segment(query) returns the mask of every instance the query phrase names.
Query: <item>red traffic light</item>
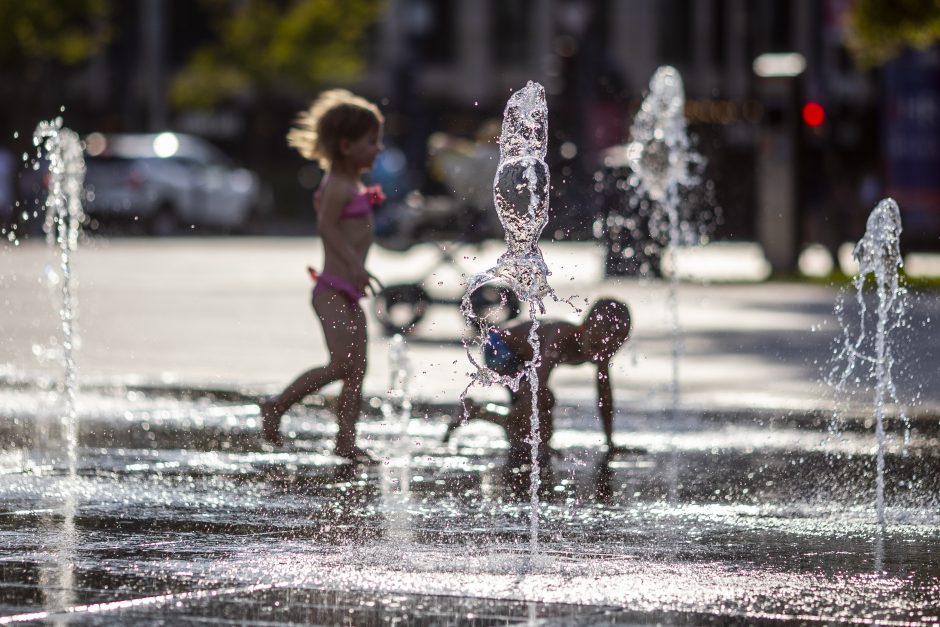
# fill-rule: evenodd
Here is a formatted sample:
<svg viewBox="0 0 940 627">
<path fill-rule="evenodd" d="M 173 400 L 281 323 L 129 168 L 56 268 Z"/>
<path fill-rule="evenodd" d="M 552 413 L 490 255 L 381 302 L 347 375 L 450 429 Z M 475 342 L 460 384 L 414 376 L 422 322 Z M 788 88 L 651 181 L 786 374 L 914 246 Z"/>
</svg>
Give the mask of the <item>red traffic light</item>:
<svg viewBox="0 0 940 627">
<path fill-rule="evenodd" d="M 810 101 L 805 104 L 802 109 L 802 118 L 804 123 L 810 127 L 817 128 L 821 126 L 825 121 L 825 110 L 818 102 Z"/>
</svg>

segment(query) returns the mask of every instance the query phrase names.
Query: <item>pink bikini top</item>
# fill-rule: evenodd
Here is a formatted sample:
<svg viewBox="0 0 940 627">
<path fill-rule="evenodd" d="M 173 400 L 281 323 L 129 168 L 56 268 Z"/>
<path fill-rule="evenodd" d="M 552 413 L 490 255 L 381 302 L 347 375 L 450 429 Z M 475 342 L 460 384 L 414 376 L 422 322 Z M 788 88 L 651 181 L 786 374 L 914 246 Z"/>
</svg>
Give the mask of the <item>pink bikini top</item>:
<svg viewBox="0 0 940 627">
<path fill-rule="evenodd" d="M 382 203 L 385 199 L 381 186 L 376 184 L 365 188 L 362 192 L 357 193 L 347 204 L 343 209 L 340 215 L 340 219 L 352 219 L 365 217 L 370 215 L 373 207 Z M 320 188 L 315 192 L 314 199 L 314 205 L 315 209 L 319 209 L 320 193 Z"/>
</svg>

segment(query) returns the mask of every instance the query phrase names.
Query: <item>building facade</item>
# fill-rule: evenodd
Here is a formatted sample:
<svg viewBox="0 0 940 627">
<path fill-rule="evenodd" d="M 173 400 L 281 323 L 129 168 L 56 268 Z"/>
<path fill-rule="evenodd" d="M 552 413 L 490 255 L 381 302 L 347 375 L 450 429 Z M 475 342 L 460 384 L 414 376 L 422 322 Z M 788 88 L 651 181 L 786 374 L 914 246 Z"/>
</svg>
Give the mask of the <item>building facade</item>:
<svg viewBox="0 0 940 627">
<path fill-rule="evenodd" d="M 862 209 L 843 187 L 854 188 L 870 169 L 877 170 L 879 89 L 873 75 L 857 70 L 846 50 L 844 20 L 850 0 L 554 0 L 391 0 L 372 44 L 370 70 L 357 87 L 376 96 L 386 95 L 389 108 L 402 110 L 404 118 L 424 117 L 428 127 L 469 131 L 467 120 L 499 113 L 508 94 L 533 79 L 547 86 L 555 149 L 572 142 L 584 169 L 589 172 L 602 148 L 625 140 L 631 118 L 656 67 L 673 64 L 683 76 L 687 94 L 687 116 L 703 153 L 709 158 L 725 220 L 719 236 L 744 239 L 761 238 L 761 227 L 780 236 L 781 228 L 790 233 L 784 247 L 795 250 L 801 243 L 819 240 L 833 246 L 852 234 L 840 232 L 836 225 L 855 225 Z M 797 52 L 805 61 L 805 70 L 792 78 L 765 78 L 754 73 L 754 60 L 763 53 Z M 801 105 L 808 101 L 819 102 L 829 118 L 820 128 L 807 129 L 800 119 Z M 786 225 L 769 218 L 783 212 Z M 577 176 L 566 177 L 572 185 L 582 183 Z M 848 212 L 853 219 L 835 219 Z M 781 266 L 794 260 L 781 258 Z"/>
</svg>

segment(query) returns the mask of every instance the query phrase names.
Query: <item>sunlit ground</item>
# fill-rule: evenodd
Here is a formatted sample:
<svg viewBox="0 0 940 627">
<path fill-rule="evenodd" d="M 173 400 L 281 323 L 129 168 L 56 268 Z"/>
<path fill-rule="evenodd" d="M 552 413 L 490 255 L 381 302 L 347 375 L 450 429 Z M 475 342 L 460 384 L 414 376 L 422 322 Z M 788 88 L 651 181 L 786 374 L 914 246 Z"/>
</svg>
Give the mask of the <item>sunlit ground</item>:
<svg viewBox="0 0 940 627">
<path fill-rule="evenodd" d="M 527 469 L 506 465 L 505 440 L 494 425 L 474 422 L 460 429 L 449 446 L 439 443 L 448 416 L 434 408 L 415 414 L 405 438 L 374 411 L 361 426 L 360 442 L 383 461 L 374 467 L 348 465 L 329 454 L 335 421 L 315 403 L 290 413 L 283 427 L 293 444 L 287 451 L 264 451 L 258 437 L 257 408 L 238 394 L 216 396 L 115 388 L 86 392 L 79 401 L 82 429 L 77 478 L 70 480 L 58 445 L 53 396 L 27 386 L 0 390 L 4 449 L 0 464 L 0 623 L 40 618 L 89 625 L 114 622 L 186 624 L 208 620 L 376 624 L 403 620 L 432 622 L 597 624 L 658 621 L 758 620 L 843 621 L 920 624 L 940 621 L 940 519 L 937 433 L 914 430 L 906 447 L 898 430 L 887 445 L 887 526 L 874 524 L 872 435 L 862 429 L 842 433 L 784 428 L 739 418 L 732 425 L 689 415 L 671 425 L 667 413 L 623 413 L 616 430 L 634 451 L 604 459 L 596 419 L 577 407 L 561 408 L 553 444 L 559 453 L 543 480 L 537 552 L 531 553 Z"/>
</svg>

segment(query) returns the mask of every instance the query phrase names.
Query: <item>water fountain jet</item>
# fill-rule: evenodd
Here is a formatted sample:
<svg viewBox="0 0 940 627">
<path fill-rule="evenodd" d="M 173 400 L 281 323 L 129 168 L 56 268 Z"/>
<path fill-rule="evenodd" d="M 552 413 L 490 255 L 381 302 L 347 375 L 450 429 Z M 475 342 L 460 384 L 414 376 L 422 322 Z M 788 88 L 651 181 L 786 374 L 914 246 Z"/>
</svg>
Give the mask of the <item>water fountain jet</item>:
<svg viewBox="0 0 940 627">
<path fill-rule="evenodd" d="M 389 387 L 381 407 L 382 416 L 396 432 L 399 440 L 400 453 L 406 453 L 407 434 L 413 408 L 409 386 L 411 375 L 411 363 L 406 342 L 401 334 L 395 334 L 390 342 L 389 353 Z"/>
<path fill-rule="evenodd" d="M 858 331 L 853 334 L 848 324 L 844 326 L 842 341 L 830 379 L 838 391 L 845 392 L 849 380 L 853 375 L 873 380 L 875 385 L 873 404 L 875 415 L 875 434 L 877 439 L 875 502 L 878 524 L 885 525 L 884 485 L 885 405 L 889 400 L 898 405 L 897 393 L 892 377 L 894 358 L 891 350 L 890 335 L 904 322 L 906 290 L 899 285 L 899 271 L 903 265 L 900 249 L 901 219 L 898 205 L 892 198 L 881 200 L 868 217 L 864 236 L 852 251 L 859 268 L 853 280 L 859 312 Z M 874 336 L 869 336 L 867 329 L 868 308 L 865 300 L 866 286 L 869 275 L 873 278 L 877 301 Z"/>
<path fill-rule="evenodd" d="M 387 513 L 388 537 L 400 547 L 408 545 L 412 542 L 408 511 L 411 498 L 411 456 L 413 448 L 409 436 L 409 428 L 413 408 L 409 386 L 411 375 L 411 363 L 406 342 L 400 334 L 396 334 L 391 341 L 389 351 L 389 386 L 381 408 L 382 416 L 391 432 L 389 438 L 392 442 L 389 447 L 389 455 L 380 468 L 380 489 Z"/>
<path fill-rule="evenodd" d="M 668 233 L 668 258 L 671 271 L 668 305 L 673 340 L 671 393 L 673 421 L 677 418 L 679 406 L 679 365 L 681 350 L 681 327 L 679 318 L 678 293 L 677 249 L 695 237 L 695 231 L 680 215 L 680 192 L 698 183 L 699 179 L 695 173 L 704 161 L 691 147 L 684 114 L 685 102 L 683 82 L 678 71 L 670 66 L 660 66 L 649 83 L 649 92 L 631 126 L 631 141 L 625 148 L 626 162 L 634 174 L 637 187 L 658 209 L 650 220 L 650 236 L 657 240 L 661 229 Z"/>
<path fill-rule="evenodd" d="M 547 151 L 548 115 L 544 89 L 540 84 L 529 81 L 525 87 L 512 95 L 506 104 L 500 140 L 500 159 L 494 182 L 495 205 L 505 232 L 507 251 L 500 256 L 496 266 L 469 278 L 461 306 L 464 316 L 477 327 L 478 335 L 473 341 L 464 341 L 468 357 L 475 368 L 470 383 L 461 396 L 461 405 L 466 409 L 465 396 L 474 383 L 488 385 L 503 384 L 517 391 L 524 376 L 532 391 L 529 443 L 531 447 L 530 486 L 530 547 L 532 556 L 537 552 L 540 475 L 539 454 L 542 442 L 539 426 L 537 369 L 541 362 L 537 315 L 545 312 L 543 298 L 554 293 L 546 280 L 550 274 L 538 245 L 539 236 L 548 222 L 549 204 L 549 169 L 544 159 Z M 493 325 L 484 317 L 475 315 L 470 296 L 482 286 L 494 282 L 505 284 L 527 305 L 532 323 L 528 337 L 534 356 L 517 375 L 511 376 L 499 374 L 477 360 L 470 349 L 474 346 L 483 346 Z"/>
<path fill-rule="evenodd" d="M 48 192 L 45 202 L 46 214 L 44 227 L 49 244 L 58 248 L 60 258 L 62 305 L 60 312 L 63 348 L 65 405 L 62 422 L 66 444 L 67 461 L 70 476 L 74 476 L 77 462 L 77 443 L 78 431 L 76 405 L 77 377 L 74 355 L 74 292 L 71 253 L 77 249 L 80 227 L 83 219 L 82 200 L 85 171 L 82 143 L 75 132 L 63 126 L 63 121 L 61 117 L 39 123 L 33 135 L 33 142 L 39 154 L 47 158 L 49 177 Z"/>
</svg>

